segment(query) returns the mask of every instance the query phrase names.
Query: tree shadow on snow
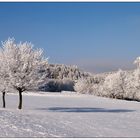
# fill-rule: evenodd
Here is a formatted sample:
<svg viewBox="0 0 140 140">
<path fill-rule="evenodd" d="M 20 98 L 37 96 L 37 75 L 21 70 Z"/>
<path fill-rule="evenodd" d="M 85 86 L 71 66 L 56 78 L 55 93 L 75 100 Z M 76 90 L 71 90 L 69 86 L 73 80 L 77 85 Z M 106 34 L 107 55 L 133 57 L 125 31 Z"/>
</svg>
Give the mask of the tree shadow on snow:
<svg viewBox="0 0 140 140">
<path fill-rule="evenodd" d="M 112 109 L 98 108 L 90 108 L 86 107 L 88 108 L 84 107 L 52 107 L 50 108 L 36 108 L 36 110 L 43 110 L 55 112 L 78 112 L 76 113 L 80 112 L 78 113 L 87 112 L 100 112 L 115 113 L 128 112 L 132 112 L 136 110 L 119 109 Z"/>
</svg>

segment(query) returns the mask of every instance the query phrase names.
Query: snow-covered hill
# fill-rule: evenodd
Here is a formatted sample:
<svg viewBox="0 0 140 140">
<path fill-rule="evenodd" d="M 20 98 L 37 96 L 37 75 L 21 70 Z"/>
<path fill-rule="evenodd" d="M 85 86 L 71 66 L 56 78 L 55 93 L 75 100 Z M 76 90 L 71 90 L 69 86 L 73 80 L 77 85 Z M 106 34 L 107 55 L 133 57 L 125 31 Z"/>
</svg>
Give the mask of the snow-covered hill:
<svg viewBox="0 0 140 140">
<path fill-rule="evenodd" d="M 62 92 L 63 93 L 53 93 L 39 94 L 35 93 L 29 94 L 25 94 L 23 97 L 23 110 L 16 109 L 18 102 L 18 95 L 8 94 L 6 97 L 7 108 L 5 109 L 0 108 L 0 137 L 140 137 L 140 124 L 139 126 L 140 118 L 140 102 L 111 99 L 100 97 L 96 97 L 92 95 L 83 95 L 79 94 Z"/>
</svg>

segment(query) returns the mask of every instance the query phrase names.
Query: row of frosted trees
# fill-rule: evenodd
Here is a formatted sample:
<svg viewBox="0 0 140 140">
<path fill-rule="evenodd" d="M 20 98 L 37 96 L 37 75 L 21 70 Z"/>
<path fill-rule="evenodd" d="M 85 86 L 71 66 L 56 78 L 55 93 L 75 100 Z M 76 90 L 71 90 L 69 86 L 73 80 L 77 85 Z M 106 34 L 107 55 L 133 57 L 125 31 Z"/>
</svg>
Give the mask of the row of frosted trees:
<svg viewBox="0 0 140 140">
<path fill-rule="evenodd" d="M 40 86 L 39 90 L 53 92 L 70 91 L 74 91 L 74 87 L 75 81 L 76 81 L 81 78 L 86 78 L 90 76 L 90 73 L 84 72 L 80 70 L 79 70 L 77 66 L 67 66 L 63 64 L 48 64 L 47 71 L 46 69 L 46 74 L 48 78 L 46 80 L 45 84 L 44 84 L 41 86 Z"/>
<path fill-rule="evenodd" d="M 124 71 L 120 69 L 116 72 L 112 73 L 110 73 L 107 75 L 100 77 L 95 75 L 95 76 L 87 78 L 88 79 L 79 79 L 77 83 L 75 85 L 75 91 L 86 94 L 86 93 L 93 94 L 98 96 L 102 96 L 111 98 L 124 99 L 131 100 L 135 100 L 140 101 L 140 57 L 138 57 L 134 62 L 136 65 L 137 63 L 137 68 L 135 70 L 129 71 Z"/>
<path fill-rule="evenodd" d="M 80 70 L 79 69 L 77 66 L 67 66 L 63 64 L 48 64 L 48 67 L 46 73 L 47 73 L 47 77 L 51 79 L 69 79 L 75 81 L 73 80 L 77 80 L 81 78 L 85 78 L 89 76 L 90 76 L 90 74 L 86 72 L 84 72 Z"/>
<path fill-rule="evenodd" d="M 57 87 L 53 85 L 55 84 L 61 88 L 63 87 L 59 85 L 67 84 L 69 86 L 74 87 L 75 91 L 82 93 L 91 93 L 96 95 L 110 97 L 114 98 L 129 99 L 133 99 L 140 100 L 140 57 L 137 58 L 134 63 L 137 64 L 137 69 L 131 72 L 119 70 L 118 72 L 112 73 L 104 77 L 100 76 L 101 75 L 95 76 L 90 75 L 92 74 L 82 72 L 75 66 L 69 66 L 53 64 L 48 64 L 48 59 L 43 56 L 43 51 L 40 49 L 34 49 L 32 44 L 28 42 L 21 43 L 16 43 L 14 39 L 9 38 L 9 39 L 2 43 L 0 50 L 0 91 L 2 92 L 3 106 L 5 108 L 5 96 L 6 92 L 18 91 L 19 95 L 19 102 L 18 109 L 22 109 L 22 92 L 29 90 L 33 90 L 37 89 L 45 83 L 49 79 L 55 79 L 64 80 L 68 79 L 73 81 L 74 83 L 67 81 L 60 81 L 54 82 L 50 81 L 50 84 L 46 83 L 52 88 Z M 77 81 L 76 83 L 75 85 L 75 81 Z"/>
<path fill-rule="evenodd" d="M 4 109 L 5 107 L 5 96 L 6 92 L 13 91 L 18 91 L 19 95 L 19 102 L 18 109 L 22 109 L 22 92 L 29 90 L 37 89 L 42 82 L 43 82 L 46 77 L 46 71 L 45 73 L 48 63 L 48 59 L 43 56 L 43 51 L 40 49 L 34 49 L 32 44 L 28 42 L 24 42 L 23 44 L 22 42 L 18 43 L 17 44 L 13 38 L 9 38 L 9 39 L 3 42 L 2 41 L 2 45 L 0 49 L 0 89 L 2 93 L 3 105 Z"/>
</svg>

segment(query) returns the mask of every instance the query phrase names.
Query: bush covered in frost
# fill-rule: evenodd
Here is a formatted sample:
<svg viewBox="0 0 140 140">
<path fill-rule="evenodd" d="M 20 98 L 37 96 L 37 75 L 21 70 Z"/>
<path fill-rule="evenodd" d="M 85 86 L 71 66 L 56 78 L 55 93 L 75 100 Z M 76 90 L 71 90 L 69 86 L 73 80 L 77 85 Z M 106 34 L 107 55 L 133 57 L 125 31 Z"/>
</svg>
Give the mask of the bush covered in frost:
<svg viewBox="0 0 140 140">
<path fill-rule="evenodd" d="M 139 102 L 140 98 L 140 69 L 137 69 L 135 70 L 130 74 L 126 76 L 124 88 L 125 88 L 125 97 L 124 98 L 128 100 L 138 100 Z"/>
<path fill-rule="evenodd" d="M 135 100 L 140 101 L 140 70 L 139 68 L 133 71 L 126 71 L 118 70 L 117 72 L 108 74 L 105 76 L 99 78 L 97 75 L 97 77 L 95 76 L 90 78 L 84 79 L 80 79 L 76 82 L 74 87 L 75 91 L 76 91 L 83 94 L 83 93 L 87 94 L 86 93 L 95 95 L 100 96 L 112 98 L 122 99 L 129 100 Z"/>
<path fill-rule="evenodd" d="M 90 84 L 88 80 L 84 79 L 80 79 L 75 83 L 74 90 L 77 91 L 79 93 L 84 93 L 82 94 L 90 93 L 91 84 Z"/>
<path fill-rule="evenodd" d="M 102 77 L 97 77 L 91 76 L 93 77 L 89 77 L 85 79 L 80 79 L 76 81 L 78 82 L 75 82 L 74 90 L 77 92 L 81 93 L 86 94 L 86 93 L 91 94 L 99 95 L 99 88 L 103 80 L 103 79 L 100 78 Z"/>
<path fill-rule="evenodd" d="M 61 79 L 49 79 L 46 83 L 46 84 L 40 87 L 39 90 L 53 92 L 70 91 L 74 91 L 74 81 L 67 79 L 59 80 Z"/>
<path fill-rule="evenodd" d="M 125 76 L 125 72 L 121 70 L 118 71 L 118 72 L 111 74 L 106 77 L 104 82 L 103 85 L 102 92 L 103 96 L 114 98 L 118 98 L 122 99 L 125 92 L 124 92 Z"/>
</svg>

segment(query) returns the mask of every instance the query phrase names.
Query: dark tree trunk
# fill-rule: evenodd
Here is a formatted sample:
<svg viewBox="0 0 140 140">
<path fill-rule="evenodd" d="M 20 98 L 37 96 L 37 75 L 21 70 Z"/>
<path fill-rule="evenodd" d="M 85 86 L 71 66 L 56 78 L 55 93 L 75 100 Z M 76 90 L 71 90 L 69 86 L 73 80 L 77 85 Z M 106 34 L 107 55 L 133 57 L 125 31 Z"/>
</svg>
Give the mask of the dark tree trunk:
<svg viewBox="0 0 140 140">
<path fill-rule="evenodd" d="M 17 90 L 19 91 L 19 104 L 18 109 L 22 109 L 22 90 L 21 89 Z"/>
<path fill-rule="evenodd" d="M 5 106 L 5 91 L 3 92 L 2 93 L 3 104 L 3 108 L 5 108 L 6 104 Z"/>
</svg>

